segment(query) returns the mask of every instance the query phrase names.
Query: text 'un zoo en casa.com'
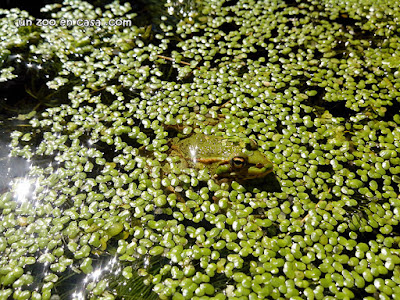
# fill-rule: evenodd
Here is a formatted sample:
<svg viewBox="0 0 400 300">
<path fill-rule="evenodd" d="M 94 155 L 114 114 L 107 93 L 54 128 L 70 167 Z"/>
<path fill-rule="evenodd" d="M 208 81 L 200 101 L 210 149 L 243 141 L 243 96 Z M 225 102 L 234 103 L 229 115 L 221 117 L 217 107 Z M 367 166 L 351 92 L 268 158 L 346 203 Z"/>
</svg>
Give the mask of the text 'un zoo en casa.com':
<svg viewBox="0 0 400 300">
<path fill-rule="evenodd" d="M 89 27 L 113 26 L 121 26 L 128 27 L 132 26 L 132 21 L 125 19 L 110 19 L 106 21 L 97 19 L 37 19 L 33 20 L 29 19 L 17 19 L 16 22 L 16 26 L 30 26 L 34 25 L 39 26 L 55 26 L 68 27 L 72 26 Z"/>
</svg>

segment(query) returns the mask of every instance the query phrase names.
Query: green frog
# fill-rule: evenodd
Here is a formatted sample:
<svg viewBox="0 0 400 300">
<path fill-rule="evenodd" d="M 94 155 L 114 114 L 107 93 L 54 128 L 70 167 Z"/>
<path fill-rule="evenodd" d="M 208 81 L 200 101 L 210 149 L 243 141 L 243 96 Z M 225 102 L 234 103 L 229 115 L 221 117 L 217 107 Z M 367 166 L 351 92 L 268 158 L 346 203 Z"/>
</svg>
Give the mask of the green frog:
<svg viewBox="0 0 400 300">
<path fill-rule="evenodd" d="M 197 133 L 183 139 L 173 139 L 170 154 L 181 158 L 182 168 L 187 166 L 202 169 L 206 167 L 215 180 L 220 181 L 233 181 L 242 182 L 253 179 L 264 177 L 273 171 L 273 165 L 264 154 L 259 151 L 257 143 L 253 140 L 246 138 L 237 138 L 214 136 Z"/>
</svg>

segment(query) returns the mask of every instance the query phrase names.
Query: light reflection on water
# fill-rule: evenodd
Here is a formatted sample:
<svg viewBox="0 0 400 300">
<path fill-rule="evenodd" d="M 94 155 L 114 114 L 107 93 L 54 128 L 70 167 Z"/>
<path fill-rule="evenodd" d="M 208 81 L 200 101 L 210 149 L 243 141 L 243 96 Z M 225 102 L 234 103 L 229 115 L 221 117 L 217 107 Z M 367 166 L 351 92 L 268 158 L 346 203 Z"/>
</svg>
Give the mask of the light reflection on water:
<svg viewBox="0 0 400 300">
<path fill-rule="evenodd" d="M 87 299 L 88 293 L 88 286 L 94 287 L 102 280 L 107 280 L 103 278 L 112 276 L 116 277 L 120 274 L 121 270 L 121 266 L 119 261 L 116 256 L 112 256 L 114 257 L 104 259 L 91 273 L 87 274 L 81 282 L 80 286 L 76 290 L 71 293 L 71 299 L 76 300 L 82 300 Z M 108 287 L 108 281 L 107 284 Z"/>
<path fill-rule="evenodd" d="M 198 154 L 197 153 L 199 149 L 200 148 L 197 145 L 189 147 L 190 157 L 193 163 L 195 164 L 197 161 Z"/>
<path fill-rule="evenodd" d="M 16 181 L 16 182 L 14 186 L 15 192 L 16 200 L 21 203 L 26 202 L 28 198 L 32 197 L 32 190 L 35 182 L 33 180 L 25 178 L 21 178 Z"/>
</svg>

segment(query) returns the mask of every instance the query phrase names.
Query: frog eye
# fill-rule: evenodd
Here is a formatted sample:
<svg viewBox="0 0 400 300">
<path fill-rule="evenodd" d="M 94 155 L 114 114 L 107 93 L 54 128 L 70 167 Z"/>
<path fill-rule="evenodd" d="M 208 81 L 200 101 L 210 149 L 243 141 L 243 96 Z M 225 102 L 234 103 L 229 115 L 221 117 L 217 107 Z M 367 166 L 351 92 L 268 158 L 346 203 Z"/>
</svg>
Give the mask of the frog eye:
<svg viewBox="0 0 400 300">
<path fill-rule="evenodd" d="M 238 157 L 233 157 L 231 161 L 231 165 L 235 168 L 242 168 L 244 167 L 246 163 L 246 159 L 242 157 L 236 156 Z"/>
</svg>

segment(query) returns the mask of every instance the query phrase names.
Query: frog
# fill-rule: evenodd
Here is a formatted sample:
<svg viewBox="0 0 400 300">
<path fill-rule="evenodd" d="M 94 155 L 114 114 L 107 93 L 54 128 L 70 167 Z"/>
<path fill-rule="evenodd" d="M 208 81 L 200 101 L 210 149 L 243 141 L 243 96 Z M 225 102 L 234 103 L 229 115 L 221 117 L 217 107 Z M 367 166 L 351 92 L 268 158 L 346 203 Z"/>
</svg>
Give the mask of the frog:
<svg viewBox="0 0 400 300">
<path fill-rule="evenodd" d="M 240 183 L 259 178 L 262 178 L 273 172 L 273 163 L 258 149 L 258 145 L 254 139 L 234 137 L 225 137 L 200 133 L 195 133 L 186 138 L 181 139 L 175 138 L 171 141 L 170 155 L 180 157 L 182 167 L 190 167 L 198 169 L 202 169 L 207 168 L 214 180 L 218 182 L 236 181 Z"/>
</svg>

